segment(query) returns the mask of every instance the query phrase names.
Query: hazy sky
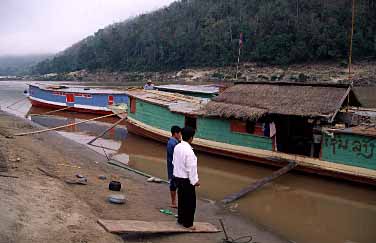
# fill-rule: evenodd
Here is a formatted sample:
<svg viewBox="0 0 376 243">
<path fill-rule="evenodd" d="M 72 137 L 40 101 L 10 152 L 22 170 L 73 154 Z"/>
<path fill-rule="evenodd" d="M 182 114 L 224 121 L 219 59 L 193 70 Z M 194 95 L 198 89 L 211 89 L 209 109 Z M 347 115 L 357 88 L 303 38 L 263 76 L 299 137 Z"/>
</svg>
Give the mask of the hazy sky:
<svg viewBox="0 0 376 243">
<path fill-rule="evenodd" d="M 55 53 L 61 51 L 76 42 L 104 27 L 110 24 L 124 20 L 130 17 L 166 6 L 175 0 L 0 0 L 0 55 L 11 54 L 21 55 L 23 54 L 46 53 Z"/>
</svg>

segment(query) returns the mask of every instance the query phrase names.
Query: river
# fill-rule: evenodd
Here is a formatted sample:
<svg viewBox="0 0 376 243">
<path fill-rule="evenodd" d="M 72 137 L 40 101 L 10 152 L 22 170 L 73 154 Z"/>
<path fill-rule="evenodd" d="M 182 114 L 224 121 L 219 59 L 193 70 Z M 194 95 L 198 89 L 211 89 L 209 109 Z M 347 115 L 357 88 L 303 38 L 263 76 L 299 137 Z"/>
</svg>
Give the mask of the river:
<svg viewBox="0 0 376 243">
<path fill-rule="evenodd" d="M 292 241 L 303 243 L 376 243 L 376 191 L 373 187 L 295 172 L 293 172 L 280 178 L 269 185 L 243 198 L 231 205 L 231 209 L 252 221 L 258 223 Z M 221 200 L 227 195 L 240 190 L 245 186 L 260 178 L 271 174 L 276 168 L 264 167 L 251 163 L 202 153 L 198 153 L 199 169 L 200 180 L 202 185 L 198 191 L 200 197 L 215 200 Z M 130 166 L 162 178 L 166 178 L 165 145 L 142 137 L 127 133 L 126 127 L 120 126 L 99 142 L 104 148 L 111 147 L 110 152 L 125 154 Z M 2 81 L 0 85 L 0 104 L 2 109 L 20 116 L 24 116 L 28 113 L 40 113 L 46 110 L 32 108 L 27 100 L 23 99 L 23 92 L 27 87 L 26 82 L 20 82 Z M 85 141 L 97 135 L 115 121 L 114 118 L 99 122 L 93 122 L 69 128 L 59 133 L 79 142 Z M 55 126 L 94 117 L 90 115 L 67 112 L 60 112 L 53 116 L 36 117 L 32 120 L 44 126 Z M 6 107 L 18 101 L 21 101 L 8 108 Z"/>
</svg>

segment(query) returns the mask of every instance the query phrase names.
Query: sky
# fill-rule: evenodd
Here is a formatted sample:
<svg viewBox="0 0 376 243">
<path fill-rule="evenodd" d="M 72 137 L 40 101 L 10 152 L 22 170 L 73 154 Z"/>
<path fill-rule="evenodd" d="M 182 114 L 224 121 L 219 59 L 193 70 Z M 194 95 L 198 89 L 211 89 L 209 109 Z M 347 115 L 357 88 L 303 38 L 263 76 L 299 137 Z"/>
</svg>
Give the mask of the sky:
<svg viewBox="0 0 376 243">
<path fill-rule="evenodd" d="M 57 53 L 86 37 L 93 34 L 99 29 L 109 25 L 143 13 L 149 12 L 168 5 L 175 0 L 0 0 L 0 55 L 19 55 Z"/>
</svg>

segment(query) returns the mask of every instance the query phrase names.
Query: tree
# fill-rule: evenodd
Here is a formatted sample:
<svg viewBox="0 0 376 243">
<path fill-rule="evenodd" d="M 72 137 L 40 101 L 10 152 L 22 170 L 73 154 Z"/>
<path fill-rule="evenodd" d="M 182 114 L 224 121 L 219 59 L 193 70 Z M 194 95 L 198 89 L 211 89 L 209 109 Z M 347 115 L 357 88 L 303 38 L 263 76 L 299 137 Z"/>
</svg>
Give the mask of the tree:
<svg viewBox="0 0 376 243">
<path fill-rule="evenodd" d="M 351 20 L 351 0 L 338 1 L 332 0 L 322 0 L 318 1 L 304 0 L 184 0 L 173 3 L 169 6 L 107 27 L 67 49 L 52 59 L 41 62 L 33 69 L 37 72 L 44 73 L 88 69 L 92 70 L 99 69 L 130 71 L 147 70 L 152 71 L 178 69 L 188 67 L 229 65 L 236 61 L 239 33 L 244 32 L 245 42 L 241 56 L 243 61 L 256 61 L 282 65 L 299 62 L 345 58 L 348 54 L 348 37 Z M 354 57 L 376 57 L 376 0 L 358 0 L 356 24 L 354 39 Z"/>
</svg>

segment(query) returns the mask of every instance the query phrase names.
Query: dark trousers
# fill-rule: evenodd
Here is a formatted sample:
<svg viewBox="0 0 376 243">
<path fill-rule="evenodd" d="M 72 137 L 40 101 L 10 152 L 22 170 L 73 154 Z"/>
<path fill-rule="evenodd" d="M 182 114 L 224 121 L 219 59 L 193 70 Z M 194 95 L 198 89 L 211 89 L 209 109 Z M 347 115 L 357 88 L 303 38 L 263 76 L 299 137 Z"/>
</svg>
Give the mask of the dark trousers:
<svg viewBox="0 0 376 243">
<path fill-rule="evenodd" d="M 175 182 L 177 186 L 178 200 L 178 223 L 188 228 L 193 226 L 195 210 L 196 210 L 196 199 L 195 186 L 191 185 L 189 179 L 175 177 Z"/>
</svg>

